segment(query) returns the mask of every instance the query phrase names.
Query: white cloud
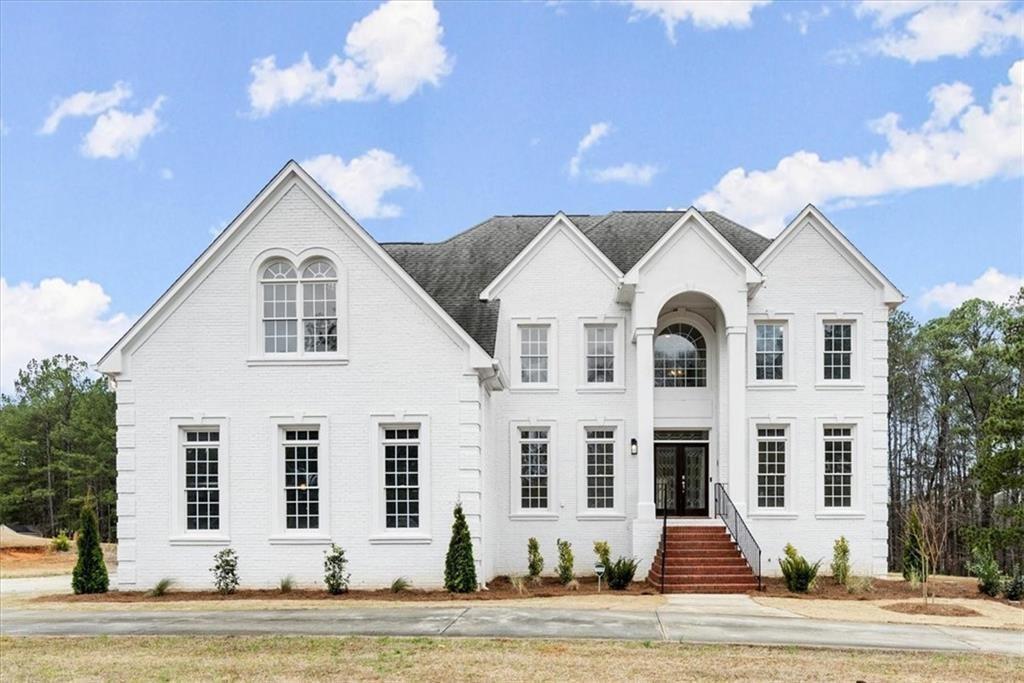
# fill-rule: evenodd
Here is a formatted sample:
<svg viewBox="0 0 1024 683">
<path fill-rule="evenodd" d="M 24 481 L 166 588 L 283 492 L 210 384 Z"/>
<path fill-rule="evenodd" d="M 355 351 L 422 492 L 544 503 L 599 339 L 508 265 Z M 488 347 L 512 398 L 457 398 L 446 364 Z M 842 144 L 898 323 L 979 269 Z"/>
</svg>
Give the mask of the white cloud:
<svg viewBox="0 0 1024 683">
<path fill-rule="evenodd" d="M 10 133 L 10 129 L 3 120 L 4 119 L 0 118 L 0 136 L 6 136 Z"/>
<path fill-rule="evenodd" d="M 443 33 L 439 14 L 432 2 L 409 2 L 393 0 L 383 4 L 352 26 L 346 38 L 344 57 L 333 55 L 322 69 L 316 68 L 305 53 L 300 61 L 286 68 L 278 68 L 273 55 L 255 61 L 250 69 L 253 79 L 249 86 L 249 99 L 254 114 L 263 117 L 279 107 L 303 102 L 310 103 L 370 100 L 385 97 L 394 103 L 404 101 L 426 84 L 437 86 L 452 70 L 453 63 L 441 41 Z"/>
<path fill-rule="evenodd" d="M 165 98 L 161 95 L 148 107 L 136 115 L 116 109 L 110 109 L 97 118 L 92 128 L 84 137 L 81 149 L 83 155 L 92 158 L 134 158 L 143 141 L 158 131 L 160 122 L 157 113 Z"/>
<path fill-rule="evenodd" d="M 374 218 L 391 218 L 401 215 L 401 206 L 382 202 L 383 195 L 395 189 L 408 188 L 419 188 L 421 184 L 411 167 L 403 163 L 391 153 L 380 149 L 372 149 L 361 156 L 353 158 L 347 164 L 340 156 L 325 154 L 301 162 L 301 166 L 338 200 L 341 205 L 357 219 Z"/>
<path fill-rule="evenodd" d="M 26 282 L 11 286 L 0 276 L 0 299 L 3 309 L 0 326 L 0 386 L 6 392 L 11 391 L 18 372 L 32 358 L 40 359 L 60 353 L 70 353 L 92 364 L 130 327 L 131 319 L 123 313 L 110 313 L 110 298 L 99 284 L 85 279 L 72 284 L 60 278 L 43 279 L 38 285 Z"/>
<path fill-rule="evenodd" d="M 796 13 L 788 13 L 784 14 L 784 19 L 789 23 L 795 23 L 801 35 L 807 35 L 811 24 L 825 19 L 830 15 L 831 11 L 830 6 L 822 4 L 816 13 L 806 9 L 803 9 Z"/>
<path fill-rule="evenodd" d="M 961 2 L 900 2 L 889 0 L 861 2 L 855 9 L 856 16 L 872 18 L 883 35 L 863 46 L 864 51 L 906 60 L 912 63 L 935 60 L 946 56 L 965 57 L 975 52 L 988 56 L 1000 53 L 1010 46 L 1024 41 L 1024 11 L 1016 10 L 1011 2 L 974 0 Z"/>
<path fill-rule="evenodd" d="M 132 92 L 128 84 L 121 82 L 116 82 L 111 90 L 98 92 L 94 91 L 81 91 L 69 97 L 54 103 L 50 114 L 44 122 L 40 130 L 40 134 L 48 135 L 55 132 L 64 118 L 78 116 L 94 116 L 119 105 L 131 96 Z"/>
<path fill-rule="evenodd" d="M 843 201 L 858 202 L 913 189 L 947 185 L 966 186 L 999 177 L 1016 177 L 1024 173 L 1024 59 L 1009 68 L 1009 83 L 995 86 L 987 109 L 974 102 L 971 88 L 961 83 L 938 85 L 929 94 L 933 109 L 930 118 L 917 130 L 902 128 L 898 114 L 890 113 L 871 123 L 872 130 L 886 138 L 886 148 L 863 157 L 851 156 L 833 160 L 822 160 L 817 153 L 802 150 L 780 160 L 774 169 L 748 172 L 742 166 L 728 171 L 711 190 L 694 201 L 698 206 L 721 212 L 767 235 L 778 233 L 786 217 L 809 202 L 821 205 Z"/>
<path fill-rule="evenodd" d="M 208 231 L 211 237 L 215 238 L 219 236 L 228 225 L 228 220 L 223 220 L 209 227 Z"/>
<path fill-rule="evenodd" d="M 635 185 L 648 185 L 659 171 L 656 166 L 648 164 L 638 164 L 628 162 L 620 165 L 593 170 L 588 173 L 589 177 L 594 181 L 600 183 L 618 182 Z"/>
<path fill-rule="evenodd" d="M 632 10 L 630 20 L 636 20 L 648 17 L 656 17 L 664 24 L 670 41 L 676 43 L 675 30 L 676 25 L 690 20 L 699 29 L 744 28 L 751 25 L 751 13 L 755 8 L 769 4 L 770 0 L 631 0 Z"/>
<path fill-rule="evenodd" d="M 613 126 L 608 122 L 599 122 L 591 125 L 588 131 L 578 143 L 575 155 L 570 159 L 569 166 L 569 172 L 570 176 L 575 177 L 579 175 L 582 158 L 583 154 L 611 132 Z"/>
<path fill-rule="evenodd" d="M 920 298 L 921 307 L 925 309 L 936 308 L 949 311 L 970 299 L 978 298 L 998 303 L 1005 303 L 1024 286 L 1024 278 L 1003 273 L 994 267 L 990 267 L 971 283 L 963 284 L 949 282 L 935 286 L 923 293 Z"/>
<path fill-rule="evenodd" d="M 174 179 L 174 174 L 172 170 L 168 168 L 162 168 L 159 172 L 161 179 L 168 181 Z"/>
</svg>

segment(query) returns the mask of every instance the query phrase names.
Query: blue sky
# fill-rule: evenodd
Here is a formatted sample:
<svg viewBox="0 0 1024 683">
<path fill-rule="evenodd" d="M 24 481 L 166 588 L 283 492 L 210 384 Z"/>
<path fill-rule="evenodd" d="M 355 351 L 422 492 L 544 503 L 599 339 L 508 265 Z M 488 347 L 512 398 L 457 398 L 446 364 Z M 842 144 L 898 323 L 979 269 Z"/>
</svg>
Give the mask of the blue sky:
<svg viewBox="0 0 1024 683">
<path fill-rule="evenodd" d="M 1024 7 L 1018 3 L 905 4 L 811 3 L 442 3 L 407 6 L 372 3 L 316 4 L 29 4 L 6 2 L 0 6 L 0 274 L 3 278 L 3 388 L 26 358 L 66 349 L 93 358 L 157 297 L 289 158 L 304 162 L 378 240 L 440 240 L 493 214 L 576 212 L 704 206 L 771 235 L 807 202 L 815 202 L 908 296 L 907 310 L 922 318 L 940 313 L 969 294 L 1000 296 L 1021 282 L 1023 209 L 1021 112 L 1022 46 Z"/>
</svg>

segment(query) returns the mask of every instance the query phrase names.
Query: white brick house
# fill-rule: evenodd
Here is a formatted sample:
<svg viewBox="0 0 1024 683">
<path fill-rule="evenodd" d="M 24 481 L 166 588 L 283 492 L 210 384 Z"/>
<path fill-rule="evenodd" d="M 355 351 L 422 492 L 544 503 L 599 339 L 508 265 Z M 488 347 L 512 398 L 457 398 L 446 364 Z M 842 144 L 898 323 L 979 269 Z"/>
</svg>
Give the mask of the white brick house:
<svg viewBox="0 0 1024 683">
<path fill-rule="evenodd" d="M 421 587 L 441 585 L 454 504 L 461 500 L 469 521 L 481 580 L 526 569 L 526 539 L 537 536 L 550 568 L 556 563 L 555 538 L 573 541 L 579 573 L 588 573 L 593 540 L 609 540 L 614 555 L 634 555 L 646 572 L 661 537 L 664 516 L 674 525 L 715 523 L 715 489 L 720 484 L 764 552 L 763 571 L 773 574 L 784 543 L 793 542 L 808 558 L 828 557 L 839 534 L 848 538 L 855 571 L 879 574 L 887 569 L 887 319 L 903 295 L 811 205 L 772 241 L 713 213 L 697 211 L 494 217 L 440 244 L 378 244 L 294 162 L 289 162 L 100 362 L 98 368 L 116 384 L 118 436 L 118 587 L 141 590 L 168 576 L 187 586 L 208 587 L 213 553 L 227 545 L 238 551 L 242 585 L 267 586 L 290 574 L 302 585 L 320 581 L 324 548 L 333 541 L 346 549 L 354 586 L 382 586 L 403 575 Z"/>
</svg>

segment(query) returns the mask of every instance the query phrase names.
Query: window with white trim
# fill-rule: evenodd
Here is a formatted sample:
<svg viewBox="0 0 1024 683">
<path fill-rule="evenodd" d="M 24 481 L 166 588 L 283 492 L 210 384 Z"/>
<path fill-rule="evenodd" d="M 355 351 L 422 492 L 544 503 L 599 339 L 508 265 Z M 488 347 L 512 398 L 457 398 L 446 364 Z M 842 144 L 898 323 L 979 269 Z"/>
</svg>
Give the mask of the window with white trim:
<svg viewBox="0 0 1024 683">
<path fill-rule="evenodd" d="M 181 430 L 181 456 L 184 461 L 185 529 L 189 531 L 208 531 L 220 529 L 220 478 L 219 474 L 220 432 L 218 428 L 187 428 Z"/>
<path fill-rule="evenodd" d="M 786 504 L 786 449 L 787 443 L 785 427 L 757 427 L 757 504 L 758 508 L 784 508 Z"/>
<path fill-rule="evenodd" d="M 586 468 L 587 509 L 613 509 L 615 505 L 615 429 L 606 427 L 586 428 Z"/>
<path fill-rule="evenodd" d="M 705 338 L 695 327 L 684 323 L 676 323 L 664 328 L 654 340 L 654 369 L 655 387 L 705 387 L 707 383 L 707 350 Z"/>
<path fill-rule="evenodd" d="M 549 380 L 549 325 L 521 325 L 519 329 L 520 337 L 520 358 L 521 382 L 525 384 L 529 383 L 546 384 Z"/>
<path fill-rule="evenodd" d="M 823 322 L 823 379 L 828 380 L 850 380 L 852 376 L 853 334 L 853 322 Z"/>
<path fill-rule="evenodd" d="M 294 353 L 297 349 L 297 275 L 293 266 L 289 262 L 277 260 L 267 264 L 262 271 L 264 352 L 269 353 Z"/>
<path fill-rule="evenodd" d="M 545 427 L 524 427 L 519 429 L 520 471 L 520 507 L 524 510 L 548 509 L 549 495 L 549 429 Z"/>
<path fill-rule="evenodd" d="M 319 462 L 320 432 L 318 428 L 303 427 L 283 428 L 282 443 L 284 466 L 285 525 L 288 530 L 318 529 L 320 525 Z"/>
<path fill-rule="evenodd" d="M 333 265 L 325 259 L 318 259 L 308 263 L 302 270 L 303 327 L 304 351 L 308 353 L 336 352 L 338 340 L 337 295 L 337 273 Z"/>
<path fill-rule="evenodd" d="M 615 325 L 600 324 L 602 325 L 585 325 L 586 361 L 586 383 L 615 383 L 615 337 L 616 329 Z"/>
<path fill-rule="evenodd" d="M 263 349 L 266 354 L 299 353 L 336 353 L 338 349 L 338 277 L 336 268 L 328 259 L 317 258 L 304 265 L 300 275 L 291 263 L 283 259 L 273 259 L 260 270 L 262 300 Z"/>
<path fill-rule="evenodd" d="M 852 504 L 853 482 L 853 428 L 849 426 L 825 426 L 824 431 L 824 455 L 823 502 L 825 508 L 850 508 Z"/>
<path fill-rule="evenodd" d="M 756 327 L 755 376 L 756 380 L 784 380 L 785 328 L 784 323 L 770 322 L 757 322 Z"/>
<path fill-rule="evenodd" d="M 420 429 L 416 426 L 384 426 L 383 431 L 383 441 L 385 509 L 385 528 L 390 529 L 415 529 L 420 527 Z"/>
</svg>

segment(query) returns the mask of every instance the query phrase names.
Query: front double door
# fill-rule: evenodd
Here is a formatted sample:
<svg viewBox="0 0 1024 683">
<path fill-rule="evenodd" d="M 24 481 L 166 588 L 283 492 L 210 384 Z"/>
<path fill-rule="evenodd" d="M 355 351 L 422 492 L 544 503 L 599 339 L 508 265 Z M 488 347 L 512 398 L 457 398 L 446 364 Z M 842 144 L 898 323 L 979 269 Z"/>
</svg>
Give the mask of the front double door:
<svg viewBox="0 0 1024 683">
<path fill-rule="evenodd" d="M 709 480 L 708 475 L 708 444 L 666 443 L 655 443 L 655 496 L 658 517 L 666 514 L 670 516 L 707 516 L 709 508 L 708 503 Z"/>
</svg>

